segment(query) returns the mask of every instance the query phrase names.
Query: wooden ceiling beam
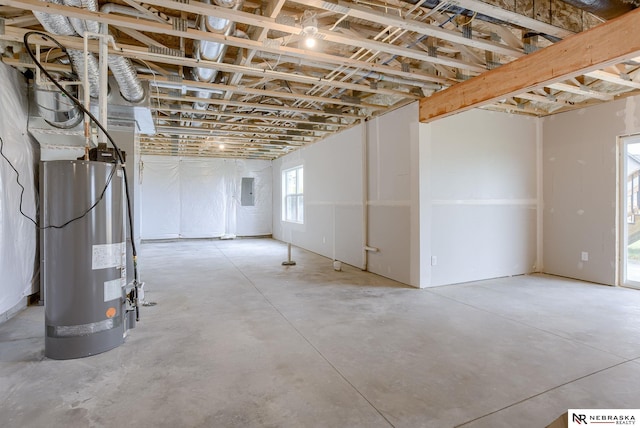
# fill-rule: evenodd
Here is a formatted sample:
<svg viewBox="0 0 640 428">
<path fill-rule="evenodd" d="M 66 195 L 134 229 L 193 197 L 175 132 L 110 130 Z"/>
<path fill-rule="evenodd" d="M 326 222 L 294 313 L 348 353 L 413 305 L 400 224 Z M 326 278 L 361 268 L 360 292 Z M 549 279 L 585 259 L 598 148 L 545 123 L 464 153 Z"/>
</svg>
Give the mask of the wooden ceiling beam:
<svg viewBox="0 0 640 428">
<path fill-rule="evenodd" d="M 588 31 L 571 36 L 562 41 L 474 78 L 448 88 L 420 101 L 419 116 L 421 122 L 428 122 L 477 107 L 489 104 L 501 99 L 506 98 L 541 87 L 546 86 L 640 56 L 640 32 L 635 30 L 640 27 L 640 9 L 636 9 L 618 18 L 602 24 Z"/>
</svg>

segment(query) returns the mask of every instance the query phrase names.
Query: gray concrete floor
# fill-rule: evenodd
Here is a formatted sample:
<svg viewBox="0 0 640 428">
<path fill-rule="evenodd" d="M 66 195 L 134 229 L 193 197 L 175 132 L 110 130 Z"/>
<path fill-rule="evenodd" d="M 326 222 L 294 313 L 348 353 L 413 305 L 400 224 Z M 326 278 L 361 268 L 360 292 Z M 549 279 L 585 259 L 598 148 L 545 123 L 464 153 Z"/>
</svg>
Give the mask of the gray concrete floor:
<svg viewBox="0 0 640 428">
<path fill-rule="evenodd" d="M 419 290 L 346 266 L 342 272 L 335 272 L 329 259 L 294 248 L 295 267 L 282 267 L 287 248 L 276 240 L 253 240 L 146 243 L 141 248 L 141 272 L 146 283 L 147 299 L 157 302 L 157 306 L 143 308 L 141 323 L 131 332 L 125 344 L 106 353 L 78 360 L 57 361 L 44 358 L 43 307 L 31 307 L 0 326 L 0 427 L 284 427 L 544 427 L 569 408 L 640 408 L 640 291 L 596 285 L 543 275 L 524 276 Z"/>
</svg>

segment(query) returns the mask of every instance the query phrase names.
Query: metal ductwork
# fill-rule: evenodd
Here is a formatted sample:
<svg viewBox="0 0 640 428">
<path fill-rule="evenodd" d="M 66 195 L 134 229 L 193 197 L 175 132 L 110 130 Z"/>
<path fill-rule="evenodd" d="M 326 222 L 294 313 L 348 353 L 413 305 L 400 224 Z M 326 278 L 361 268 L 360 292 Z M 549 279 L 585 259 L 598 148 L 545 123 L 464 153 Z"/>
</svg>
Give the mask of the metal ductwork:
<svg viewBox="0 0 640 428">
<path fill-rule="evenodd" d="M 145 92 L 141 83 L 129 59 L 118 55 L 109 55 L 108 62 L 109 69 L 111 70 L 120 89 L 120 92 L 124 99 L 133 103 L 139 103 L 145 96 Z"/>
<path fill-rule="evenodd" d="M 116 55 L 109 55 L 108 64 L 113 74 L 113 78 L 120 90 L 118 94 L 110 93 L 108 100 L 109 105 L 108 116 L 109 122 L 118 125 L 125 122 L 135 122 L 138 131 L 145 133 L 154 133 L 155 131 L 149 107 L 149 97 L 130 61 L 126 58 Z M 32 116 L 30 131 L 39 140 L 42 135 L 45 144 L 56 146 L 69 145 L 74 146 L 79 145 L 82 134 L 77 128 L 82 116 L 77 108 L 60 92 L 44 87 L 36 87 L 34 93 L 39 117 Z M 64 16 L 35 12 L 36 16 L 47 32 L 58 35 L 78 36 L 78 32 L 100 33 L 101 25 L 94 21 L 68 18 Z M 100 93 L 98 61 L 93 54 L 86 54 L 79 50 L 67 50 L 73 68 L 80 79 L 84 79 L 85 61 L 88 70 L 89 94 L 96 99 Z M 51 3 L 83 8 L 97 12 L 98 4 L 97 0 L 46 0 Z M 47 129 L 48 125 L 65 131 L 58 133 Z M 78 86 L 68 86 L 77 98 Z M 66 143 L 57 139 L 56 135 L 72 140 Z M 110 80 L 110 86 L 115 87 L 114 82 Z"/>
<path fill-rule="evenodd" d="M 84 64 L 87 60 L 88 72 L 89 90 L 92 97 L 96 97 L 99 95 L 98 74 L 98 65 L 94 55 L 85 56 L 82 51 L 69 49 L 67 51 L 75 71 L 82 81 L 84 76 Z M 47 32 L 57 35 L 76 36 L 77 34 L 73 26 L 68 18 L 60 15 L 49 14 L 38 12 L 34 12 L 35 16 Z M 60 5 L 64 4 L 62 0 L 47 0 L 48 2 Z"/>
<path fill-rule="evenodd" d="M 144 90 L 138 77 L 128 58 L 121 57 L 116 55 L 109 55 L 109 66 L 117 81 L 122 95 L 127 101 L 135 103 L 141 101 L 144 97 Z M 35 12 L 36 16 L 47 32 L 55 34 L 75 36 L 84 32 L 99 33 L 101 28 L 98 22 L 73 18 L 69 19 L 63 16 Z M 82 51 L 74 50 L 68 50 L 74 69 L 82 81 L 84 77 L 84 62 L 87 61 L 90 96 L 95 98 L 99 96 L 99 84 L 98 80 L 99 72 L 98 62 L 93 54 L 85 56 Z M 91 11 L 98 12 L 98 0 L 46 0 L 51 3 L 84 8 Z"/>
<path fill-rule="evenodd" d="M 116 55 L 108 55 L 108 65 L 118 84 L 122 95 L 127 101 L 135 103 L 141 101 L 144 97 L 144 91 L 137 75 L 128 58 L 123 57 Z M 70 20 L 79 34 L 84 34 L 84 30 L 94 33 L 100 33 L 100 24 L 92 21 L 85 20 L 81 20 L 77 23 L 72 19 Z M 63 0 L 66 5 L 71 6 L 81 7 L 94 12 L 98 12 L 98 4 L 97 0 Z"/>
<path fill-rule="evenodd" d="M 68 18 L 64 16 L 44 13 L 42 12 L 34 11 L 33 13 L 46 31 L 53 34 L 72 36 L 77 34 L 74 29 Z M 62 0 L 48 0 L 49 3 L 63 5 Z"/>
<path fill-rule="evenodd" d="M 84 81 L 85 60 L 87 63 L 86 65 L 88 74 L 87 79 L 89 85 L 89 89 L 91 97 L 96 98 L 98 97 L 100 92 L 99 87 L 99 65 L 96 57 L 92 54 L 85 55 L 84 51 L 74 50 L 66 50 L 70 58 L 76 73 L 80 77 L 80 81 Z"/>
<path fill-rule="evenodd" d="M 48 124 L 57 128 L 66 129 L 72 128 L 78 125 L 83 119 L 83 115 L 78 107 L 63 93 L 56 88 L 52 89 L 44 87 L 35 87 L 34 95 L 39 115 Z M 68 86 L 66 89 L 71 92 L 77 99 L 78 94 L 78 90 L 77 86 Z"/>
<path fill-rule="evenodd" d="M 604 19 L 609 20 L 622 15 L 640 6 L 640 0 L 562 0 L 566 3 Z"/>
<path fill-rule="evenodd" d="M 209 41 L 196 41 L 194 48 L 194 57 L 199 60 L 204 60 L 218 62 L 222 62 L 226 52 L 227 46 L 221 43 Z M 234 23 L 230 20 L 213 16 L 204 16 L 199 19 L 198 26 L 200 30 L 220 34 L 227 36 L 231 35 L 234 30 Z M 216 79 L 219 70 L 201 67 L 197 67 L 192 70 L 193 78 L 199 81 L 211 83 Z M 231 8 L 237 10 L 242 7 L 242 0 L 211 0 L 202 0 L 206 4 L 214 4 L 221 7 Z M 199 98 L 211 98 L 211 91 L 196 91 L 195 96 Z M 202 110 L 207 110 L 208 104 L 199 101 L 193 104 L 193 109 Z"/>
<path fill-rule="evenodd" d="M 77 34 L 82 35 L 86 32 L 93 33 L 99 33 L 100 29 L 100 24 L 95 21 L 84 20 L 79 18 L 69 18 L 70 21 L 74 29 Z M 92 11 L 98 11 L 98 4 L 97 0 L 63 0 L 64 5 L 86 9 Z"/>
</svg>

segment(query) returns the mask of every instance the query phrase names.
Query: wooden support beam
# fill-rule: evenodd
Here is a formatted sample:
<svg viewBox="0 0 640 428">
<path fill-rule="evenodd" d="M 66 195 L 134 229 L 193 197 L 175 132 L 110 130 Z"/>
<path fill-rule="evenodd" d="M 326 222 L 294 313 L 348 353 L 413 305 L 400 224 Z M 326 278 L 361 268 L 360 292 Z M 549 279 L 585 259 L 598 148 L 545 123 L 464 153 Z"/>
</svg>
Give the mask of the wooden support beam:
<svg viewBox="0 0 640 428">
<path fill-rule="evenodd" d="M 602 24 L 588 31 L 571 36 L 562 41 L 474 78 L 448 88 L 420 101 L 419 116 L 421 122 L 428 122 L 477 107 L 489 104 L 501 99 L 506 98 L 541 87 L 546 86 L 640 56 L 640 33 L 635 29 L 640 28 L 640 9 L 636 9 L 618 18 Z"/>
</svg>

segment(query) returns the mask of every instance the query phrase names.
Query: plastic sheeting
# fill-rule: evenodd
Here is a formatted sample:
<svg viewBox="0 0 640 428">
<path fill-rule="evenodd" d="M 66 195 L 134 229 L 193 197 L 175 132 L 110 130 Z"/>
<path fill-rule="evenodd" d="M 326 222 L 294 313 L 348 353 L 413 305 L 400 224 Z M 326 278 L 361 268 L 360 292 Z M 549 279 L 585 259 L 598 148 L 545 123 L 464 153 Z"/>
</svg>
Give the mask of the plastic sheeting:
<svg viewBox="0 0 640 428">
<path fill-rule="evenodd" d="M 21 190 L 16 181 L 16 174 L 4 159 L 0 158 L 0 317 L 19 307 L 24 297 L 38 291 L 38 284 L 35 280 L 37 263 L 36 259 L 37 231 L 35 225 L 20 214 L 20 200 Z M 25 188 L 22 207 L 24 212 L 35 220 L 36 216 L 35 163 L 35 151 L 30 138 L 27 133 L 27 88 L 23 77 L 15 69 L 0 63 L 0 136 L 4 142 L 3 152 L 20 174 L 19 181 Z"/>
<path fill-rule="evenodd" d="M 152 156 L 143 156 L 142 183 L 142 213 L 141 238 L 148 239 L 202 238 L 270 235 L 272 224 L 272 181 L 271 162 L 262 160 L 239 160 Z M 243 177 L 254 177 L 255 206 L 241 206 L 240 200 L 241 182 Z"/>
</svg>

